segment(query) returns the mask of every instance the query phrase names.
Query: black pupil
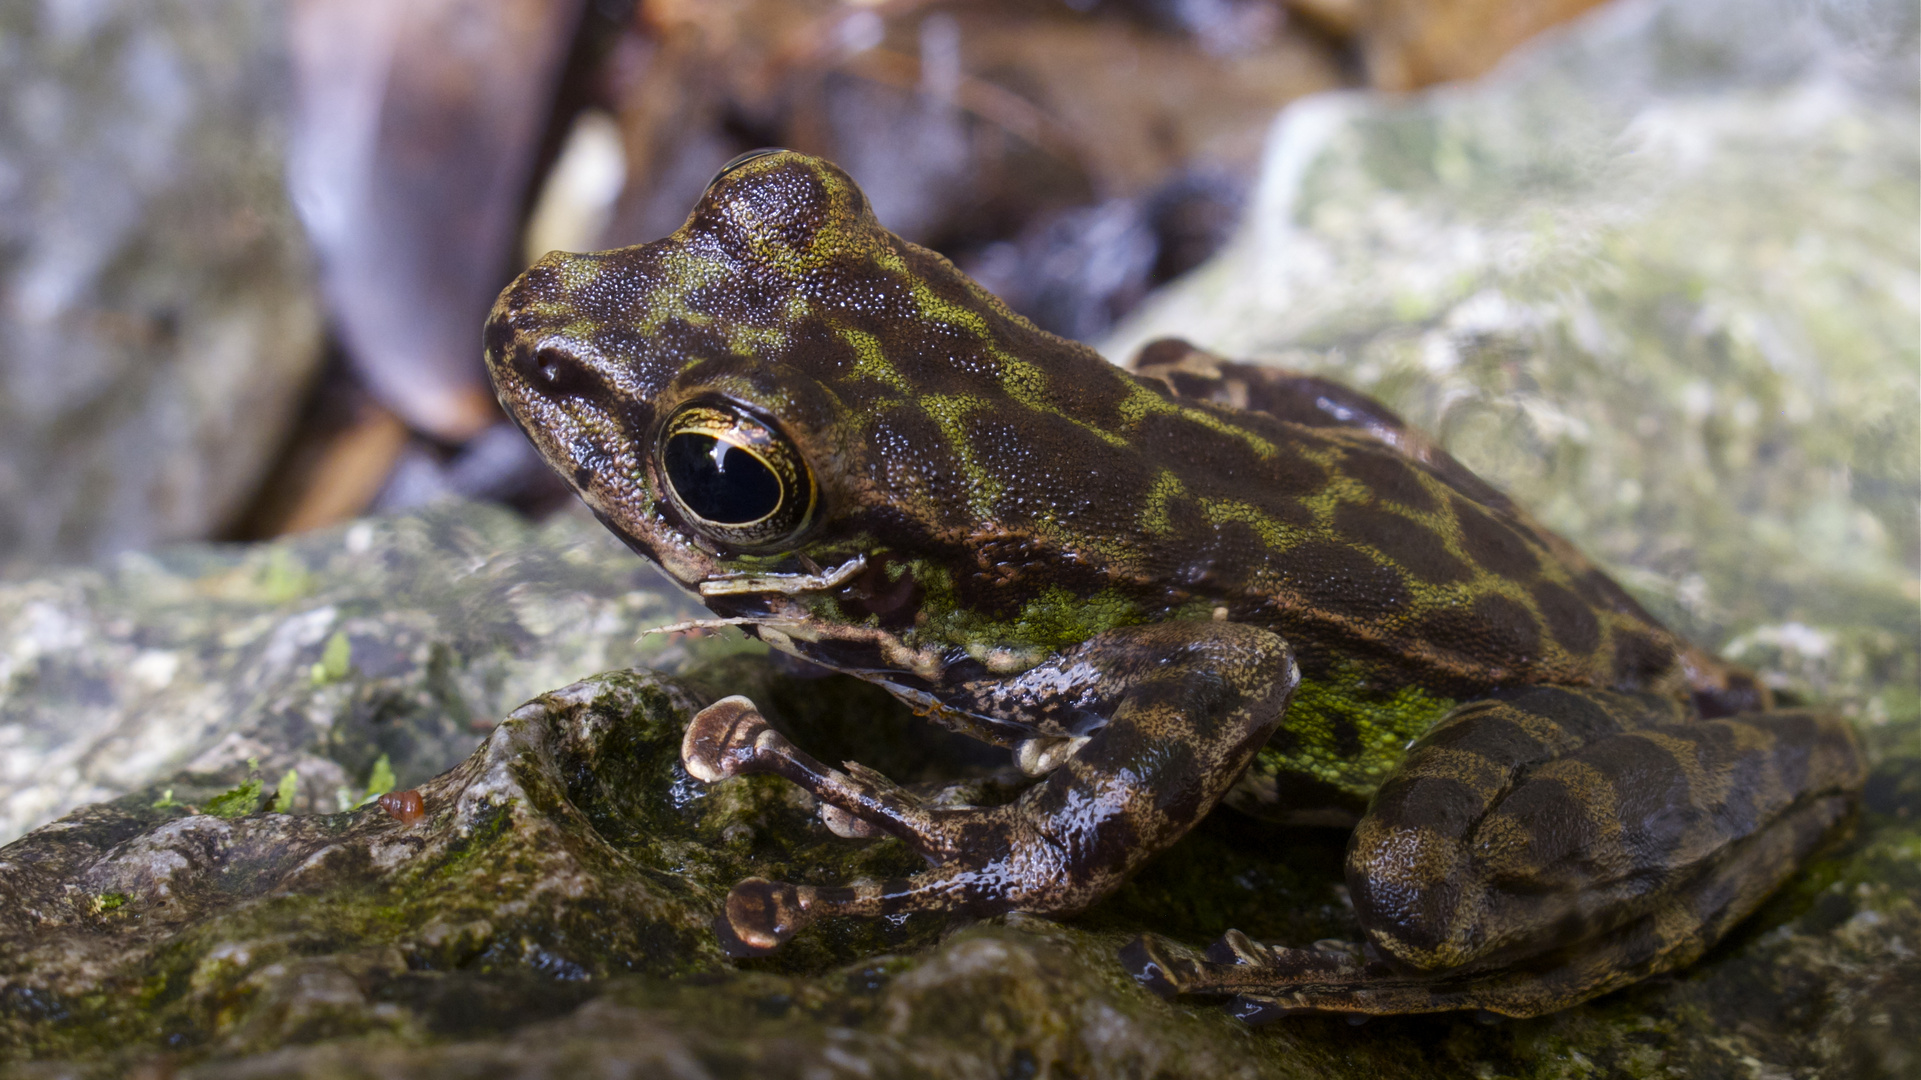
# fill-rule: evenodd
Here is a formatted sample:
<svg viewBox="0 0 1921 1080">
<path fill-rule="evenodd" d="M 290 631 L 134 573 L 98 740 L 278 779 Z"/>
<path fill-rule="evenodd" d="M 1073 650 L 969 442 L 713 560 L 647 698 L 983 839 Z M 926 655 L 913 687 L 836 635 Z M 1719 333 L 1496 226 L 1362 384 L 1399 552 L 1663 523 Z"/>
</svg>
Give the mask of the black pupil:
<svg viewBox="0 0 1921 1080">
<path fill-rule="evenodd" d="M 765 518 L 781 504 L 781 485 L 777 476 L 755 456 L 709 435 L 684 432 L 669 439 L 663 453 L 666 474 L 685 506 L 699 517 L 720 524 L 746 524 Z"/>
</svg>

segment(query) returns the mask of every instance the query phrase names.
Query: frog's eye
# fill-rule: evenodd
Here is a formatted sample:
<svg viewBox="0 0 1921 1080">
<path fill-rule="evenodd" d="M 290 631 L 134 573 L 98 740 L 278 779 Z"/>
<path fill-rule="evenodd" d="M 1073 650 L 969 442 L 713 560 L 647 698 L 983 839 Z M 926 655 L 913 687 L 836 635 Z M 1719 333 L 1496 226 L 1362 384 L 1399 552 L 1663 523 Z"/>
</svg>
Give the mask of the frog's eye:
<svg viewBox="0 0 1921 1080">
<path fill-rule="evenodd" d="M 814 477 L 793 443 L 767 425 L 722 405 L 690 405 L 674 413 L 663 430 L 658 459 L 672 500 L 697 530 L 720 542 L 741 547 L 766 547 L 796 537 L 809 521 L 815 499 Z"/>
<path fill-rule="evenodd" d="M 763 147 L 741 153 L 722 165 L 709 182 L 710 186 L 736 169 L 750 161 L 766 156 L 786 152 L 786 148 L 778 147 Z"/>
</svg>

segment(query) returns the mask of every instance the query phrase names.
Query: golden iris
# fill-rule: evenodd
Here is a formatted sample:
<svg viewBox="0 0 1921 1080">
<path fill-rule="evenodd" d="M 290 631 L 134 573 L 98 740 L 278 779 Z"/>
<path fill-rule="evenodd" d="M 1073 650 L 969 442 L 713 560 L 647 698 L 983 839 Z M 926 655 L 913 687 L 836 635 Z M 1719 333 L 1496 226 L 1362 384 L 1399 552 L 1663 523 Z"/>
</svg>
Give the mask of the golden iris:
<svg viewBox="0 0 1921 1080">
<path fill-rule="evenodd" d="M 737 547 L 764 547 L 798 536 L 811 516 L 816 491 L 812 473 L 793 444 L 772 427 L 724 404 L 695 404 L 682 407 L 666 422 L 660 442 L 659 461 L 673 500 L 695 529 L 715 540 Z"/>
</svg>

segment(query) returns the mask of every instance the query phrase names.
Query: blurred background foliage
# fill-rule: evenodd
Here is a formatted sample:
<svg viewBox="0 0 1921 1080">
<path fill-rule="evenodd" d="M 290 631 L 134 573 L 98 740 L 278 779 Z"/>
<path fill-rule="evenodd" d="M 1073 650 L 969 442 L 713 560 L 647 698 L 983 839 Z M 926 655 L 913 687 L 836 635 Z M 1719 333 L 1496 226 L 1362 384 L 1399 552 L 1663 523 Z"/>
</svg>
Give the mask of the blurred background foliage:
<svg viewBox="0 0 1921 1080">
<path fill-rule="evenodd" d="M 831 158 L 852 171 L 889 227 L 950 256 L 1046 328 L 1092 341 L 1158 286 L 1203 262 L 1237 222 L 1272 115 L 1299 96 L 1348 86 L 1406 90 L 1480 74 L 1527 37 L 1590 6 L 1591 0 L 774 0 L 88 0 L 0 3 L 0 340 L 0 568 L 87 561 L 172 540 L 262 538 L 461 495 L 544 514 L 566 493 L 499 416 L 478 357 L 477 328 L 498 288 L 541 252 L 643 243 L 676 228 L 716 167 L 743 149 L 780 144 Z"/>
</svg>

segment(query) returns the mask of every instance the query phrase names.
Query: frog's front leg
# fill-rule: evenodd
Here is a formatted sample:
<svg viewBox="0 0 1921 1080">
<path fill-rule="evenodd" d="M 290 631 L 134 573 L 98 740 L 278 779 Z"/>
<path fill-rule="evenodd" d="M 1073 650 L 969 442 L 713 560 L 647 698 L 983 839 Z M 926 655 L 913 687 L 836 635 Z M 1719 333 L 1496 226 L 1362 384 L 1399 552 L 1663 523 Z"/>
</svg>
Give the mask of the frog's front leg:
<svg viewBox="0 0 1921 1080">
<path fill-rule="evenodd" d="M 1539 687 L 1464 706 L 1421 740 L 1375 798 L 1350 840 L 1346 876 L 1366 945 L 1296 949 L 1264 946 L 1232 931 L 1199 960 L 1181 956 L 1159 941 L 1142 938 L 1123 952 L 1136 977 L 1159 991 L 1236 996 L 1235 1012 L 1256 1020 L 1299 1009 L 1392 1014 L 1476 1008 L 1519 1018 L 1553 1011 L 1692 961 L 1772 892 L 1848 815 L 1865 771 L 1853 730 L 1840 718 L 1798 709 L 1707 721 L 1688 718 L 1677 701 L 1647 695 Z"/>
<path fill-rule="evenodd" d="M 737 956 L 770 951 L 812 919 L 827 914 L 875 916 L 911 911 L 1066 913 L 1081 910 L 1112 891 L 1127 875 L 1175 841 L 1214 807 L 1274 730 L 1299 679 L 1285 641 L 1266 630 L 1236 624 L 1175 622 L 1105 631 L 1048 663 L 991 688 L 1000 702 L 1074 700 L 1085 710 L 1106 714 L 1107 722 L 1015 801 L 999 807 L 929 808 L 883 778 L 852 763 L 846 771 L 828 769 L 770 729 L 745 699 L 727 698 L 695 716 L 682 747 L 687 771 L 705 782 L 758 771 L 782 775 L 844 813 L 838 832 L 852 821 L 898 836 L 926 857 L 934 868 L 910 879 L 827 888 L 748 879 L 733 887 L 715 927 L 725 946 Z"/>
</svg>

